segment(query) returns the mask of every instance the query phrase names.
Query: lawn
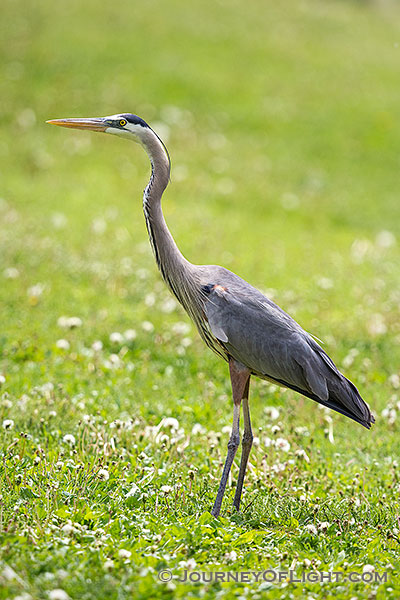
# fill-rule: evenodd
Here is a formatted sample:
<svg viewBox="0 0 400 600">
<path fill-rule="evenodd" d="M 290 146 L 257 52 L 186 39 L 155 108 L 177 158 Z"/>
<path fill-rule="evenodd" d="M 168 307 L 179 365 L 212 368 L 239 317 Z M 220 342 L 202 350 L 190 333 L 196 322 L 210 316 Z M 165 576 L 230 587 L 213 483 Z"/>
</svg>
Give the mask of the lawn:
<svg viewBox="0 0 400 600">
<path fill-rule="evenodd" d="M 400 9 L 390 2 L 313 1 L 195 2 L 150 0 L 140 3 L 3 1 L 0 25 L 0 219 L 0 302 L 2 314 L 0 380 L 0 598 L 25 600 L 199 598 L 399 598 L 399 535 L 400 292 L 399 109 Z M 172 159 L 172 180 L 162 206 L 181 251 L 195 264 L 222 264 L 256 285 L 320 339 L 341 370 L 356 383 L 377 419 L 371 432 L 297 394 L 252 379 L 250 401 L 255 438 L 245 485 L 241 514 L 231 509 L 240 456 L 235 462 L 219 520 L 210 516 L 230 432 L 232 410 L 227 365 L 204 346 L 190 321 L 162 283 L 151 253 L 141 210 L 141 196 L 149 174 L 148 159 L 140 147 L 113 137 L 53 128 L 43 123 L 50 118 L 108 115 L 128 110 L 146 119 L 167 143 Z M 322 584 L 309 579 L 314 571 L 341 573 Z M 208 581 L 211 572 L 232 572 L 231 581 Z"/>
</svg>

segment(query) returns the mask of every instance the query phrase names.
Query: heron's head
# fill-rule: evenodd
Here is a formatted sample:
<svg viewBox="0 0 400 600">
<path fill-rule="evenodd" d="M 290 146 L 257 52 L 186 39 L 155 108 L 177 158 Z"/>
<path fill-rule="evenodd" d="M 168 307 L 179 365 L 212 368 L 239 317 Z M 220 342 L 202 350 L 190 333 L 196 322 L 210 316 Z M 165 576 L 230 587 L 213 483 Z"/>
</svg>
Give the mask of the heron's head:
<svg viewBox="0 0 400 600">
<path fill-rule="evenodd" d="M 158 157 L 161 161 L 165 161 L 165 167 L 169 176 L 170 166 L 170 158 L 166 146 L 150 126 L 141 118 L 130 113 L 122 113 L 110 116 L 91 118 L 72 118 L 48 120 L 47 123 L 69 128 L 102 132 L 116 135 L 127 138 L 142 144 L 148 153 L 152 162 Z"/>
<path fill-rule="evenodd" d="M 88 130 L 113 134 L 129 138 L 135 141 L 143 143 L 147 136 L 149 131 L 152 131 L 148 124 L 138 116 L 128 113 L 123 113 L 105 117 L 87 118 L 72 118 L 49 120 L 47 123 L 69 128 Z"/>
</svg>

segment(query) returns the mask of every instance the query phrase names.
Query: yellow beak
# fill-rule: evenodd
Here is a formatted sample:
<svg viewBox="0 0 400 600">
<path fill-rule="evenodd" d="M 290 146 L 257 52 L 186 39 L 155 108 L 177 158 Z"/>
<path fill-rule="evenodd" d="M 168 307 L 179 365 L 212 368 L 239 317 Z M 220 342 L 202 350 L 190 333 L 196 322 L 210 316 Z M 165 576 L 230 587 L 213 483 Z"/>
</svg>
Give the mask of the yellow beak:
<svg viewBox="0 0 400 600">
<path fill-rule="evenodd" d="M 49 120 L 45 122 L 59 126 L 70 128 L 89 130 L 100 132 L 104 132 L 108 127 L 105 123 L 103 119 L 99 118 L 70 118 L 66 119 L 59 119 Z"/>
</svg>

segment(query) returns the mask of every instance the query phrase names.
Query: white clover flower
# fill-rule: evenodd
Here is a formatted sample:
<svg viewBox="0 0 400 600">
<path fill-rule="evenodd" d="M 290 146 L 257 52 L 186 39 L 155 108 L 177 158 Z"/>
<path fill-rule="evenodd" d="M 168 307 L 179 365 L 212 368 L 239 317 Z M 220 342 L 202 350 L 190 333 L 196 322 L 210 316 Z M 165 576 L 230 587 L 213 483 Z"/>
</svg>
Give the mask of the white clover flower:
<svg viewBox="0 0 400 600">
<path fill-rule="evenodd" d="M 51 215 L 51 220 L 52 224 L 55 229 L 60 229 L 65 227 L 67 223 L 67 217 L 62 213 L 53 213 L 52 217 Z"/>
<path fill-rule="evenodd" d="M 305 526 L 305 529 L 310 533 L 314 535 L 317 535 L 317 531 L 316 527 L 312 524 L 309 524 Z"/>
<path fill-rule="evenodd" d="M 73 446 L 76 444 L 76 440 L 73 434 L 65 434 L 63 437 L 63 442 Z"/>
<path fill-rule="evenodd" d="M 310 460 L 304 449 L 297 449 L 295 453 L 296 457 L 303 459 L 308 463 L 310 462 Z"/>
<path fill-rule="evenodd" d="M 267 447 L 267 448 L 272 446 L 275 445 L 275 440 L 272 439 L 268 437 L 265 437 L 263 441 L 265 447 Z"/>
<path fill-rule="evenodd" d="M 178 430 L 179 428 L 179 422 L 176 418 L 170 417 L 166 417 L 161 421 L 160 425 L 164 428 L 169 428 L 172 430 Z"/>
<path fill-rule="evenodd" d="M 106 469 L 100 469 L 97 474 L 99 479 L 105 481 L 106 481 L 109 479 L 110 475 L 108 470 Z"/>
<path fill-rule="evenodd" d="M 162 312 L 163 312 L 167 314 L 171 313 L 175 310 L 177 306 L 177 302 L 171 297 L 172 298 L 168 298 L 162 303 L 161 308 Z"/>
<path fill-rule="evenodd" d="M 65 339 L 58 339 L 56 343 L 56 347 L 63 350 L 68 350 L 70 347 L 70 343 Z"/>
<path fill-rule="evenodd" d="M 225 557 L 224 557 L 226 561 L 235 562 L 237 559 L 237 552 L 234 550 L 233 550 L 226 554 L 225 553 Z"/>
<path fill-rule="evenodd" d="M 57 325 L 62 328 L 69 329 L 77 328 L 82 326 L 82 320 L 78 317 L 72 317 L 60 316 L 57 321 Z"/>
<path fill-rule="evenodd" d="M 11 419 L 4 419 L 2 425 L 4 430 L 9 430 L 13 429 L 14 425 L 14 421 Z"/>
<path fill-rule="evenodd" d="M 132 329 L 127 329 L 123 334 L 125 341 L 130 342 L 135 340 L 137 336 L 137 334 L 136 330 Z"/>
<path fill-rule="evenodd" d="M 387 331 L 387 326 L 383 315 L 379 313 L 374 313 L 370 318 L 367 324 L 367 329 L 371 336 L 376 336 L 385 334 Z"/>
<path fill-rule="evenodd" d="M 73 526 L 71 521 L 69 521 L 61 527 L 61 531 L 65 534 L 68 535 L 72 534 L 75 530 L 74 526 Z"/>
<path fill-rule="evenodd" d="M 396 389 L 400 388 L 400 376 L 397 374 L 393 374 L 389 376 L 388 380 L 392 387 Z"/>
<path fill-rule="evenodd" d="M 96 352 L 101 351 L 103 347 L 103 343 L 99 340 L 95 340 L 92 345 L 92 349 Z"/>
<path fill-rule="evenodd" d="M 118 552 L 118 554 L 119 558 L 124 559 L 129 559 L 131 555 L 131 551 L 124 549 L 120 549 Z"/>
<path fill-rule="evenodd" d="M 18 278 L 20 274 L 17 268 L 11 267 L 7 268 L 3 271 L 3 276 L 8 279 L 14 279 Z"/>
<path fill-rule="evenodd" d="M 322 522 L 318 525 L 318 529 L 321 531 L 324 531 L 330 527 L 330 523 L 328 522 Z"/>
<path fill-rule="evenodd" d="M 48 592 L 49 600 L 69 600 L 69 596 L 63 589 L 57 588 L 59 589 L 55 589 Z"/>
<path fill-rule="evenodd" d="M 44 284 L 38 283 L 28 288 L 27 293 L 30 298 L 39 298 L 42 294 L 45 288 Z"/>
<path fill-rule="evenodd" d="M 154 325 L 149 321 L 143 321 L 141 325 L 142 325 L 143 332 L 144 331 L 149 333 L 154 331 Z"/>
<path fill-rule="evenodd" d="M 317 284 L 321 289 L 327 290 L 332 288 L 333 287 L 333 283 L 332 279 L 324 277 L 322 277 L 318 279 Z"/>
<path fill-rule="evenodd" d="M 288 452 L 290 449 L 290 444 L 286 439 L 282 438 L 277 438 L 276 443 L 277 444 L 275 444 L 277 448 L 285 452 Z"/>
<path fill-rule="evenodd" d="M 271 427 L 271 433 L 274 434 L 278 433 L 281 429 L 279 425 L 276 424 Z"/>
<path fill-rule="evenodd" d="M 102 217 L 96 217 L 92 222 L 92 227 L 91 227 L 93 232 L 98 235 L 102 235 L 106 230 L 107 228 L 107 224 L 106 220 Z"/>
<path fill-rule="evenodd" d="M 391 232 L 386 230 L 383 230 L 377 234 L 376 239 L 376 245 L 382 248 L 388 248 L 394 246 L 396 243 L 396 239 L 395 235 Z"/>
<path fill-rule="evenodd" d="M 370 564 L 367 564 L 363 566 L 363 573 L 371 573 L 375 571 L 375 567 L 374 566 Z"/>
<path fill-rule="evenodd" d="M 191 431 L 193 435 L 198 435 L 207 433 L 206 432 L 206 430 L 201 424 L 197 423 L 195 424 L 194 424 Z"/>
<path fill-rule="evenodd" d="M 184 322 L 179 322 L 175 323 L 172 327 L 173 334 L 174 333 L 180 335 L 187 335 L 191 330 L 191 326 Z"/>
<path fill-rule="evenodd" d="M 0 374 L 0 386 L 4 384 L 6 381 L 6 379 L 4 375 Z"/>
<path fill-rule="evenodd" d="M 272 406 L 268 406 L 264 408 L 264 412 L 271 420 L 275 420 L 279 418 L 279 411 L 276 407 Z"/>
<path fill-rule="evenodd" d="M 124 340 L 124 339 L 121 333 L 117 332 L 112 332 L 109 337 L 111 343 L 118 344 L 122 344 Z"/>
<path fill-rule="evenodd" d="M 107 571 L 109 571 L 113 569 L 114 567 L 114 563 L 111 559 L 107 560 L 103 563 L 103 569 Z"/>
<path fill-rule="evenodd" d="M 164 485 L 160 488 L 163 493 L 167 495 L 173 491 L 173 489 L 172 487 L 167 485 Z"/>
</svg>

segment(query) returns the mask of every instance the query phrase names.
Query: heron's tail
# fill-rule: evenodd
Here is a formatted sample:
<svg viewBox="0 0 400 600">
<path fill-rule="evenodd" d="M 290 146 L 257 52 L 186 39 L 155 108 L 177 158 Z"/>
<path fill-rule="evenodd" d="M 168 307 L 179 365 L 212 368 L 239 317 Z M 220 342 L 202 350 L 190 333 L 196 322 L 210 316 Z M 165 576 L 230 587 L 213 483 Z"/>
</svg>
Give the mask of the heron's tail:
<svg viewBox="0 0 400 600">
<path fill-rule="evenodd" d="M 354 420 L 368 429 L 370 429 L 375 420 L 368 406 L 361 396 L 358 390 L 354 384 L 339 372 L 337 373 L 332 373 L 327 382 L 328 386 L 329 396 L 326 402 L 318 401 Z"/>
<path fill-rule="evenodd" d="M 375 421 L 375 419 L 366 403 L 362 398 L 356 386 L 341 373 L 331 359 L 319 345 L 313 339 L 310 344 L 321 360 L 324 367 L 321 374 L 325 380 L 325 396 L 323 399 L 319 394 L 313 399 L 354 420 L 369 429 Z"/>
</svg>

